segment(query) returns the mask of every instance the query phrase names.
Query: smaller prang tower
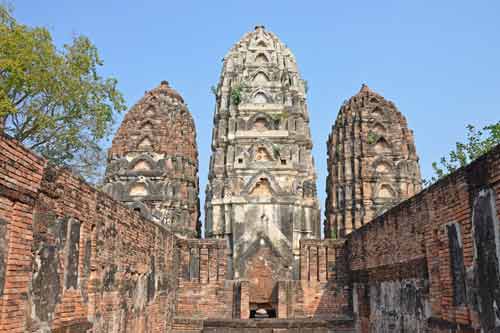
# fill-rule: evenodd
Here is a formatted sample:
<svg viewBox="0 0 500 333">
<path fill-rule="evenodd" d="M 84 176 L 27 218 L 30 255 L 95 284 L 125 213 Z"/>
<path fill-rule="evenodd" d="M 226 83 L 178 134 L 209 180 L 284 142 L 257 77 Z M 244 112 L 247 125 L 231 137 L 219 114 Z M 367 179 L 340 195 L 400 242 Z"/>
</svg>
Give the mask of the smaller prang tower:
<svg viewBox="0 0 500 333">
<path fill-rule="evenodd" d="M 330 238 L 342 237 L 365 224 L 397 203 L 412 196 L 421 190 L 421 174 L 412 131 L 408 127 L 406 119 L 398 110 L 394 104 L 364 85 L 358 93 L 342 105 L 327 143 L 328 161 L 325 237 Z"/>
<path fill-rule="evenodd" d="M 144 216 L 173 228 L 177 235 L 184 237 L 195 237 L 199 235 L 200 229 L 199 216 L 198 154 L 197 150 L 195 125 L 192 117 L 179 93 L 170 87 L 167 81 L 163 81 L 158 87 L 145 93 L 144 97 L 127 113 L 114 139 L 108 154 L 108 163 L 106 172 L 104 190 L 115 199 L 122 202 L 138 211 Z"/>
</svg>

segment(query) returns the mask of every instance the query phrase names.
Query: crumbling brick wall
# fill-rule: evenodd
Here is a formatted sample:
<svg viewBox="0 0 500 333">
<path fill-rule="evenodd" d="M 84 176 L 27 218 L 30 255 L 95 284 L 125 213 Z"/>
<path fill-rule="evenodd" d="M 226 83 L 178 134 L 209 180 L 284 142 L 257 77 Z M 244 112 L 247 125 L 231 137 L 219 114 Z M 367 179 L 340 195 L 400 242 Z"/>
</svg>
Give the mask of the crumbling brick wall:
<svg viewBox="0 0 500 333">
<path fill-rule="evenodd" d="M 500 145 L 488 154 L 436 183 L 429 188 L 395 207 L 347 237 L 346 246 L 352 286 L 352 303 L 358 331 L 363 332 L 401 331 L 418 332 L 434 331 L 473 332 L 498 330 L 500 318 L 496 306 L 500 301 L 500 236 L 499 232 L 500 194 Z"/>
<path fill-rule="evenodd" d="M 24 148 L 15 141 L 1 137 L 0 143 L 0 326 L 2 331 L 19 332 L 42 331 L 69 332 L 108 332 L 164 332 L 169 327 L 173 314 L 176 287 L 175 236 L 165 228 L 143 219 L 135 212 L 119 204 L 106 195 L 88 185 L 65 169 L 51 166 L 44 160 Z"/>
<path fill-rule="evenodd" d="M 96 332 L 165 332 L 171 326 L 192 328 L 206 318 L 248 318 L 249 291 L 247 281 L 226 281 L 227 248 L 223 240 L 179 240 L 165 227 L 143 219 L 138 214 L 91 187 L 65 169 L 52 166 L 11 139 L 0 138 L 0 329 L 13 332 L 47 331 Z M 345 241 L 323 240 L 306 240 L 301 243 L 301 281 L 280 281 L 278 288 L 278 318 L 355 316 L 357 331 L 473 332 L 498 330 L 500 296 L 500 146 L 493 151 L 466 167 L 461 169 L 349 235 Z"/>
<path fill-rule="evenodd" d="M 348 273 L 345 258 L 345 252 L 344 241 L 340 240 L 327 239 L 325 240 L 302 240 L 300 244 L 300 280 L 288 281 L 279 281 L 278 286 L 278 318 L 303 318 L 328 319 L 341 317 L 348 313 Z"/>
<path fill-rule="evenodd" d="M 227 250 L 225 240 L 211 239 L 207 240 L 191 239 L 179 239 L 177 244 L 179 253 L 179 269 L 178 273 L 179 285 L 176 308 L 176 317 L 181 318 L 198 319 L 215 318 L 226 319 L 240 316 L 240 302 L 241 295 L 240 291 L 241 287 L 240 283 L 232 280 L 226 280 L 226 274 Z"/>
</svg>

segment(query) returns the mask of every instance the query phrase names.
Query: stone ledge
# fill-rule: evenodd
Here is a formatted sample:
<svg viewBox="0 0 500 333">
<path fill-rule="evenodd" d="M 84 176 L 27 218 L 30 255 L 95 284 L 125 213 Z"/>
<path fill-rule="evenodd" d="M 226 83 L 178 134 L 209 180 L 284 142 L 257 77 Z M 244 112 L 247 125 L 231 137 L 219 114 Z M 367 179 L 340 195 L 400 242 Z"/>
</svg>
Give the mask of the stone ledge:
<svg viewBox="0 0 500 333">
<path fill-rule="evenodd" d="M 247 320 L 237 319 L 208 319 L 203 321 L 203 328 L 214 327 L 244 328 L 308 328 L 329 327 L 333 327 L 341 325 L 353 325 L 354 323 L 353 318 L 343 317 L 339 317 L 339 318 L 327 320 L 317 319 L 262 319 L 258 320 L 254 319 Z"/>
<path fill-rule="evenodd" d="M 315 319 L 311 318 L 295 319 L 226 319 L 197 319 L 181 317 L 175 317 L 173 320 L 174 327 L 179 325 L 188 326 L 191 328 L 206 328 L 211 327 L 215 328 L 219 327 L 234 328 L 263 328 L 267 327 L 278 328 L 306 328 L 329 327 L 354 325 L 354 320 L 350 317 L 344 316 L 340 316 L 334 319 Z"/>
</svg>

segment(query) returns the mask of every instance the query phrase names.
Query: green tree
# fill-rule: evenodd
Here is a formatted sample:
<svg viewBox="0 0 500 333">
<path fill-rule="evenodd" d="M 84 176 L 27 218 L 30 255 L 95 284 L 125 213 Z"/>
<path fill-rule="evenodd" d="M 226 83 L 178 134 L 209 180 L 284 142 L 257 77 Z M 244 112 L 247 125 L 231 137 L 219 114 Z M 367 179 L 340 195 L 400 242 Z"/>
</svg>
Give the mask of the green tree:
<svg viewBox="0 0 500 333">
<path fill-rule="evenodd" d="M 500 121 L 494 124 L 486 126 L 481 130 L 476 129 L 473 125 L 467 125 L 467 140 L 465 143 L 457 142 L 454 149 L 449 154 L 447 157 L 442 157 L 439 162 L 433 162 L 432 165 L 435 175 L 428 181 L 424 181 L 427 185 L 453 172 L 459 168 L 468 164 L 477 158 L 491 150 L 495 146 L 500 144 Z"/>
<path fill-rule="evenodd" d="M 104 140 L 110 136 L 114 113 L 123 111 L 125 107 L 123 96 L 117 89 L 117 81 L 112 78 L 104 78 L 99 75 L 98 68 L 103 65 L 96 48 L 86 36 L 75 36 L 70 44 L 66 44 L 61 50 L 56 47 L 48 30 L 42 27 L 31 27 L 18 23 L 6 7 L 0 4 L 0 122 L 4 132 L 53 162 L 68 166 L 92 182 L 96 181 L 102 168 L 105 154 L 101 147 Z"/>
</svg>

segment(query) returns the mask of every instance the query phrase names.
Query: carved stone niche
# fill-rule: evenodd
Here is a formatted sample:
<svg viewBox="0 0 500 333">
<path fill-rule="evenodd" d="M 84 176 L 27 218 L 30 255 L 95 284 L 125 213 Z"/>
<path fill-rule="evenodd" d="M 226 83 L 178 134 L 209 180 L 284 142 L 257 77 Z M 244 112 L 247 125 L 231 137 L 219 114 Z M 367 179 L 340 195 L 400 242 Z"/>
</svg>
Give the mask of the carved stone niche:
<svg viewBox="0 0 500 333">
<path fill-rule="evenodd" d="M 258 131 L 264 131 L 268 129 L 268 124 L 266 120 L 267 119 L 261 118 L 257 118 L 254 124 L 254 129 Z"/>
<path fill-rule="evenodd" d="M 303 193 L 304 197 L 309 198 L 315 197 L 316 195 L 316 187 L 315 183 L 311 180 L 307 180 L 303 182 Z"/>
<path fill-rule="evenodd" d="M 387 184 L 384 184 L 380 186 L 377 197 L 378 198 L 386 200 L 390 200 L 394 198 L 395 198 L 395 193 L 391 186 Z"/>
<path fill-rule="evenodd" d="M 150 163 L 144 160 L 139 160 L 137 163 L 136 162 L 132 168 L 132 171 L 148 171 L 152 170 L 152 167 Z"/>
<path fill-rule="evenodd" d="M 272 159 L 269 153 L 265 147 L 258 147 L 256 150 L 255 156 L 255 160 L 261 162 L 268 161 L 272 160 Z"/>
<path fill-rule="evenodd" d="M 269 61 L 265 53 L 258 53 L 254 61 L 257 65 L 261 66 L 266 65 Z"/>
<path fill-rule="evenodd" d="M 260 178 L 257 182 L 254 187 L 250 192 L 250 196 L 257 197 L 268 197 L 272 196 L 272 192 L 270 183 L 268 179 L 266 178 Z"/>
<path fill-rule="evenodd" d="M 143 183 L 137 183 L 130 187 L 129 194 L 132 197 L 139 197 L 148 195 L 148 191 L 146 185 Z"/>
<path fill-rule="evenodd" d="M 149 137 L 146 136 L 141 140 L 137 146 L 138 149 L 141 150 L 145 150 L 152 149 L 153 145 Z"/>
<path fill-rule="evenodd" d="M 268 103 L 268 98 L 265 93 L 261 92 L 259 92 L 254 95 L 253 100 L 252 102 L 255 104 L 264 104 Z"/>
</svg>

